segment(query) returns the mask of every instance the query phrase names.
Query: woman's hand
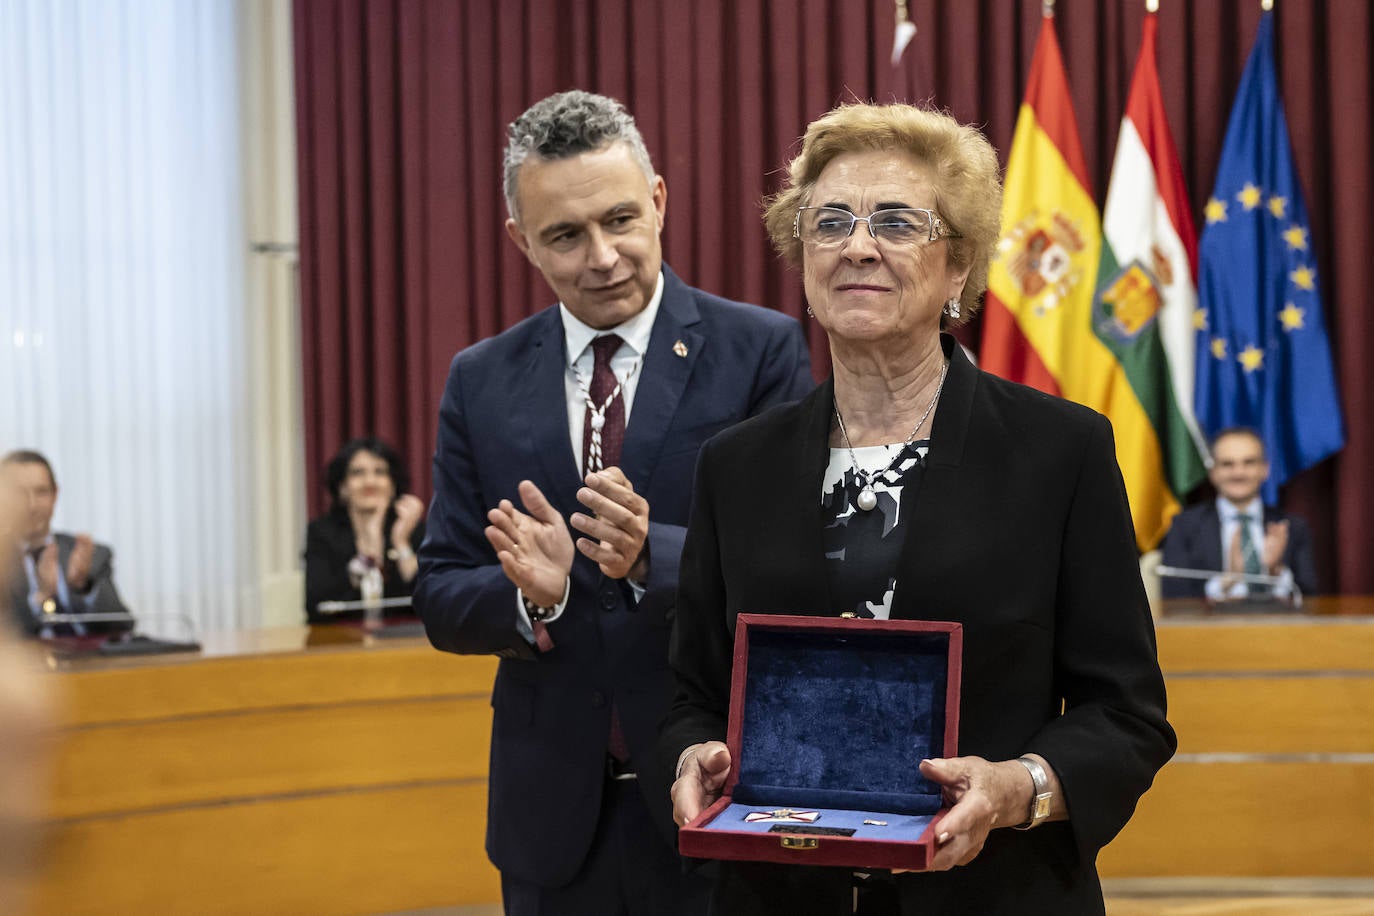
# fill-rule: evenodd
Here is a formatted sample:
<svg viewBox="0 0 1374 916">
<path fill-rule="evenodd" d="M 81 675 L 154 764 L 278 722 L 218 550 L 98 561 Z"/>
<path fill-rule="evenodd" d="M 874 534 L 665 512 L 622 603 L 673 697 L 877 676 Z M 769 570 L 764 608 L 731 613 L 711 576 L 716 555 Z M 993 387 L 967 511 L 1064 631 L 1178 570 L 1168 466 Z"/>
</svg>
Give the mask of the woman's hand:
<svg viewBox="0 0 1374 916">
<path fill-rule="evenodd" d="M 943 787 L 944 799 L 953 805 L 938 824 L 937 849 L 929 869 L 939 871 L 970 863 L 981 852 L 991 828 L 1015 826 L 1025 822 L 1034 789 L 1034 783 L 1027 769 L 1016 760 L 993 763 L 981 757 L 961 757 L 957 758 L 923 760 L 919 765 L 922 775 Z"/>
<path fill-rule="evenodd" d="M 688 747 L 682 755 L 678 775 L 670 790 L 670 796 L 673 802 L 675 823 L 683 827 L 718 799 L 730 770 L 731 761 L 729 751 L 725 744 L 719 741 L 708 741 Z"/>
<path fill-rule="evenodd" d="M 411 536 L 424 515 L 425 509 L 424 503 L 413 494 L 403 494 L 397 498 L 393 506 L 396 517 L 390 533 L 391 547 L 404 554 L 411 550 Z"/>
</svg>

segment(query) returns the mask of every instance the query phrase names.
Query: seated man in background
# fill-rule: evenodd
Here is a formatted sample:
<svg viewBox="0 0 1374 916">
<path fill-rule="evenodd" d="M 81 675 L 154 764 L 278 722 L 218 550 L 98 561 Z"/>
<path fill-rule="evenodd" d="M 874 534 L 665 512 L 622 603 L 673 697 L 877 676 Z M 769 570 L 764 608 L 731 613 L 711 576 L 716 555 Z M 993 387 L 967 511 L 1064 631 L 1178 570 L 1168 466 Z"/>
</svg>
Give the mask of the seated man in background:
<svg viewBox="0 0 1374 916">
<path fill-rule="evenodd" d="M 114 586 L 111 548 L 94 543 L 88 534 L 53 533 L 50 528 L 58 490 L 50 463 L 37 451 L 20 450 L 7 453 L 0 461 L 0 476 L 17 504 L 17 528 L 8 560 L 11 603 L 17 624 L 24 633 L 41 637 L 103 635 L 132 630 L 134 620 L 98 620 L 57 623 L 44 620 L 54 614 L 129 614 Z"/>
<path fill-rule="evenodd" d="M 1218 494 L 1214 501 L 1188 508 L 1175 518 L 1163 546 L 1163 565 L 1181 568 L 1218 571 L 1218 575 L 1206 580 L 1164 576 L 1162 590 L 1164 598 L 1193 597 L 1219 602 L 1247 599 L 1292 599 L 1295 585 L 1301 595 L 1317 591 L 1311 536 L 1303 519 L 1263 505 L 1259 493 L 1270 472 L 1263 441 L 1252 429 L 1232 428 L 1219 432 L 1211 444 L 1213 463 L 1208 475 Z M 1238 577 L 1236 573 L 1275 576 L 1280 581 L 1270 585 L 1250 583 Z"/>
</svg>

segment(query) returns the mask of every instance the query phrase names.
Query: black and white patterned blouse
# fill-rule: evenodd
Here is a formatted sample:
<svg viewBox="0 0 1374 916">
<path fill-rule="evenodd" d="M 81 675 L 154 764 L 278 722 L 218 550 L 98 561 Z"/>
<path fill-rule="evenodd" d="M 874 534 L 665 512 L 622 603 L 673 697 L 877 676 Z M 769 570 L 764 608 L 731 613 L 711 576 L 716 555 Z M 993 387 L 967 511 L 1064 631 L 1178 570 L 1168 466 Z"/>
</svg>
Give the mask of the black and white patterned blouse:
<svg viewBox="0 0 1374 916">
<path fill-rule="evenodd" d="M 907 529 L 902 508 L 903 497 L 916 493 L 923 473 L 930 440 L 924 439 L 907 444 L 853 448 L 853 457 L 867 473 L 878 502 L 869 512 L 858 508 L 856 500 L 864 485 L 856 471 L 848 448 L 832 448 L 822 487 L 823 531 L 835 613 L 852 612 L 859 618 L 889 618 L 898 561 Z"/>
</svg>

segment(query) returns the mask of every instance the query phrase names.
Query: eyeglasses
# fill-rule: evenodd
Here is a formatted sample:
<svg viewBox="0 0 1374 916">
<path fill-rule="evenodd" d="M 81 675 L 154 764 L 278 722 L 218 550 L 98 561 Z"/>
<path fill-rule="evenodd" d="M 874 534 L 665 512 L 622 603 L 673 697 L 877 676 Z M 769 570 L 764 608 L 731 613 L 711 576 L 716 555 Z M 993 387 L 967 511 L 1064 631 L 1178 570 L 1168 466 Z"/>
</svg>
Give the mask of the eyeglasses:
<svg viewBox="0 0 1374 916">
<path fill-rule="evenodd" d="M 940 217 L 932 210 L 920 208 L 898 208 L 878 210 L 865 217 L 860 217 L 847 210 L 833 207 L 803 207 L 798 210 L 794 223 L 794 236 L 805 243 L 819 247 L 837 246 L 849 238 L 858 222 L 866 222 L 870 235 L 877 241 L 895 246 L 935 242 L 942 238 L 961 238 L 958 234 L 946 228 Z"/>
</svg>

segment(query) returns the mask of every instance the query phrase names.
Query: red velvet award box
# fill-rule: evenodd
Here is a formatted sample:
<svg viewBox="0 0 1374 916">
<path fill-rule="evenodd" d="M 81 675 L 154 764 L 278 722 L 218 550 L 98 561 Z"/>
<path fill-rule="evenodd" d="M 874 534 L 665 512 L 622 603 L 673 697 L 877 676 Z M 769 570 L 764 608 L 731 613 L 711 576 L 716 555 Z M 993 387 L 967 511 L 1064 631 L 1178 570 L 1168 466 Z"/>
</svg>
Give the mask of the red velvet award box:
<svg viewBox="0 0 1374 916">
<path fill-rule="evenodd" d="M 727 742 L 733 764 L 720 798 L 678 832 L 680 851 L 692 857 L 862 868 L 927 869 L 935 848 L 936 825 L 944 813 L 940 787 L 919 774 L 920 759 L 956 755 L 963 630 L 957 623 L 741 614 L 737 618 Z"/>
</svg>

